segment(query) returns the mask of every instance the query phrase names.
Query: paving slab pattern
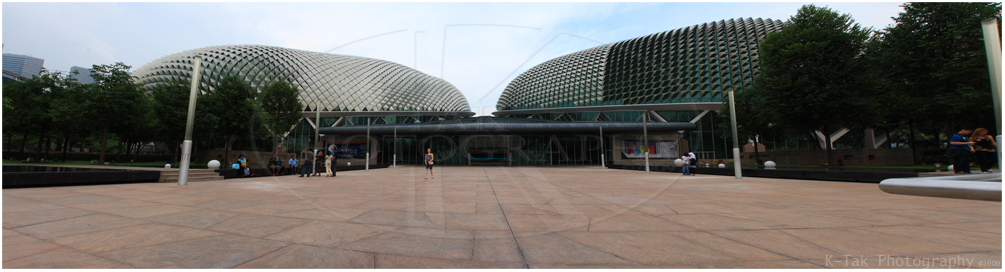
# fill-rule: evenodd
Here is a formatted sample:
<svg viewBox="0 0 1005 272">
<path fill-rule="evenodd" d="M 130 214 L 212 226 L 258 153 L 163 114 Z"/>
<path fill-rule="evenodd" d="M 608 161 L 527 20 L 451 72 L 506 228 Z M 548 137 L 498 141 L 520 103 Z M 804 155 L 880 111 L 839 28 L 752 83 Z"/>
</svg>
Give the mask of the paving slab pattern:
<svg viewBox="0 0 1005 272">
<path fill-rule="evenodd" d="M 184 187 L 171 183 L 126 184 L 3 190 L 3 268 L 966 268 L 1001 268 L 1001 203 L 885 194 L 874 184 L 756 178 L 735 179 L 730 176 L 691 176 L 623 170 L 601 170 L 596 167 L 436 167 L 436 179 L 423 179 L 424 168 L 407 166 L 367 171 L 340 172 L 336 178 L 284 176 L 193 182 Z"/>
</svg>

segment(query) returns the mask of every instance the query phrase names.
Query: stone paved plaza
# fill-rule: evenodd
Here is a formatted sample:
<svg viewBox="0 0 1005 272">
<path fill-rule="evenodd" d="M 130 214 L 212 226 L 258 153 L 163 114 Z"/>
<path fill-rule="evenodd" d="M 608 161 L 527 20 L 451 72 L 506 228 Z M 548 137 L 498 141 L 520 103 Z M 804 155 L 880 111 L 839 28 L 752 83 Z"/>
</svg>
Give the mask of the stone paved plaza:
<svg viewBox="0 0 1005 272">
<path fill-rule="evenodd" d="M 1002 247 L 1002 203 L 885 194 L 875 184 L 714 176 L 684 177 L 678 174 L 617 170 L 601 170 L 596 167 L 435 167 L 436 179 L 424 180 L 421 167 L 409 166 L 394 169 L 342 172 L 335 178 L 264 177 L 190 183 L 186 186 L 164 183 L 13 189 L 3 189 L 3 268 L 582 268 L 888 268 L 962 267 L 1001 268 Z"/>
</svg>

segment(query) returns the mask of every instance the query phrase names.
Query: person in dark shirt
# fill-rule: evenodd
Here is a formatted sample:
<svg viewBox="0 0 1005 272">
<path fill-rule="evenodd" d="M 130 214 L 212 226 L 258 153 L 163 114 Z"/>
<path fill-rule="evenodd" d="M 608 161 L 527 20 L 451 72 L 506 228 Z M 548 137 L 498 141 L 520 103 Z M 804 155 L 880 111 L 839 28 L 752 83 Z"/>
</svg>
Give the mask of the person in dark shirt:
<svg viewBox="0 0 1005 272">
<path fill-rule="evenodd" d="M 996 150 L 997 144 L 993 136 L 989 135 L 987 128 L 978 128 L 972 133 L 971 141 L 975 143 L 973 147 L 975 151 L 974 153 L 978 159 L 982 173 L 991 173 L 991 167 L 997 164 Z"/>
<path fill-rule="evenodd" d="M 323 168 L 324 166 L 325 156 L 323 152 L 324 151 L 318 150 L 316 154 L 315 155 L 315 167 L 314 176 L 320 176 L 320 173 L 321 169 L 325 169 Z"/>
<path fill-rule="evenodd" d="M 268 167 L 272 170 L 274 176 L 278 176 L 281 175 L 282 163 L 282 161 L 278 158 L 279 157 L 275 155 L 271 157 L 273 158 L 271 159 L 270 159 Z"/>
<path fill-rule="evenodd" d="M 307 149 L 305 149 L 301 152 L 306 155 L 305 156 L 305 160 L 300 172 L 300 177 L 304 177 L 305 173 L 309 178 L 313 171 L 313 167 L 314 163 L 311 159 L 312 157 L 310 156 L 312 152 Z"/>
<path fill-rule="evenodd" d="M 957 174 L 963 173 L 970 174 L 971 172 L 969 164 L 969 159 L 970 153 L 974 152 L 973 148 L 970 147 L 975 143 L 968 140 L 967 135 L 971 135 L 972 130 L 968 128 L 962 128 L 957 134 L 953 135 L 950 141 L 951 149 L 955 152 L 954 155 L 953 162 L 954 172 Z"/>
</svg>

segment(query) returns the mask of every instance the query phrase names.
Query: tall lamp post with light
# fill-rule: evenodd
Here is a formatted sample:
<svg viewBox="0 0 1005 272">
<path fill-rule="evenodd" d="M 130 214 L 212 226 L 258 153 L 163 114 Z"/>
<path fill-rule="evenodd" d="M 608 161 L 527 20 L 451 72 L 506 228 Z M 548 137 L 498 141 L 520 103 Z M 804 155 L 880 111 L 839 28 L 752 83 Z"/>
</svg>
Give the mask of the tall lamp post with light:
<svg viewBox="0 0 1005 272">
<path fill-rule="evenodd" d="M 1000 36 L 998 29 L 998 22 L 997 18 L 982 20 L 982 28 L 984 37 L 986 53 L 988 61 L 990 76 L 997 129 L 997 138 L 996 142 L 1001 143 L 1002 139 L 1002 122 L 1001 117 L 1002 113 L 1001 104 L 1001 90 L 1002 58 L 1002 54 Z M 1001 146 L 997 149 L 999 168 L 1002 160 L 1002 156 Z"/>
<path fill-rule="evenodd" d="M 742 179 L 740 153 L 737 127 L 735 105 L 734 96 L 735 90 L 730 90 L 728 95 L 728 99 L 730 111 L 731 126 L 732 132 L 733 145 L 734 169 L 736 179 Z"/>
<path fill-rule="evenodd" d="M 192 133 L 194 121 L 197 97 L 201 78 L 201 55 L 194 55 L 195 60 L 193 64 L 192 79 L 191 84 L 189 104 L 184 141 L 182 143 L 182 158 L 181 158 L 179 174 L 178 185 L 187 185 L 191 159 L 192 137 Z"/>
<path fill-rule="evenodd" d="M 315 163 L 314 161 L 315 166 L 313 171 L 316 175 L 320 173 L 316 166 L 320 164 L 318 164 L 316 155 L 319 151 L 320 131 L 320 99 L 315 99 L 315 110 L 316 114 L 315 123 L 315 148 L 312 154 L 314 157 Z"/>
</svg>

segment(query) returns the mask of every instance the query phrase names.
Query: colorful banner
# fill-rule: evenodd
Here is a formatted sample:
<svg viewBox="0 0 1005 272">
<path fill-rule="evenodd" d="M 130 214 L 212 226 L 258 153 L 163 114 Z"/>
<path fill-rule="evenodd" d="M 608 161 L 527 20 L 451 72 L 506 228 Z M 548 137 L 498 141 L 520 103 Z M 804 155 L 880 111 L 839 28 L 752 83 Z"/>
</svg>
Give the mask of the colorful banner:
<svg viewBox="0 0 1005 272">
<path fill-rule="evenodd" d="M 644 159 L 645 157 L 644 153 L 647 149 L 650 150 L 649 158 L 654 159 L 654 158 L 663 159 L 672 159 L 678 157 L 677 145 L 676 141 L 648 141 L 649 146 L 647 148 L 642 141 L 622 140 L 622 158 L 629 159 Z"/>
</svg>

